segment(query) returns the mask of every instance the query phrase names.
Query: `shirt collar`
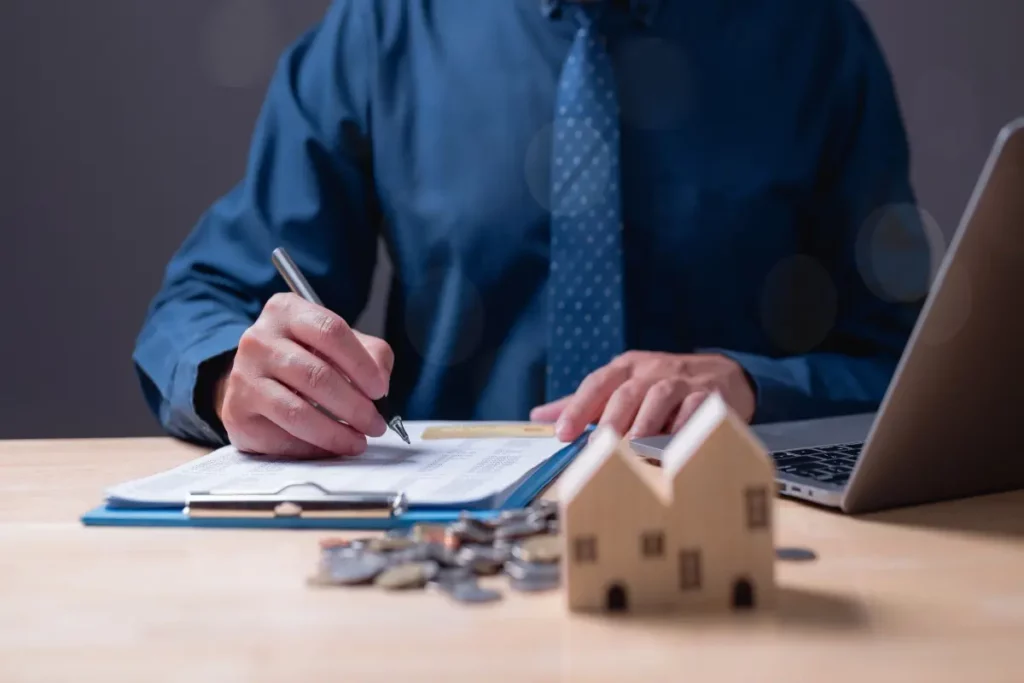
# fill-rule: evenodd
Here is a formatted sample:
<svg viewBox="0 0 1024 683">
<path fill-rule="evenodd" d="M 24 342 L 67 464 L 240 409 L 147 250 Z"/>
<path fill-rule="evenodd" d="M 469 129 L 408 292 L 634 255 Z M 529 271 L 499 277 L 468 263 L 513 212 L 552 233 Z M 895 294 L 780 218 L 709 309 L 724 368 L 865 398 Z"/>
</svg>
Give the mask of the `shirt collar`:
<svg viewBox="0 0 1024 683">
<path fill-rule="evenodd" d="M 650 27 L 663 0 L 541 0 L 541 10 L 546 17 L 557 17 L 563 5 L 574 4 L 580 4 L 586 2 L 611 2 L 623 5 L 628 5 L 633 16 L 645 25 Z"/>
</svg>

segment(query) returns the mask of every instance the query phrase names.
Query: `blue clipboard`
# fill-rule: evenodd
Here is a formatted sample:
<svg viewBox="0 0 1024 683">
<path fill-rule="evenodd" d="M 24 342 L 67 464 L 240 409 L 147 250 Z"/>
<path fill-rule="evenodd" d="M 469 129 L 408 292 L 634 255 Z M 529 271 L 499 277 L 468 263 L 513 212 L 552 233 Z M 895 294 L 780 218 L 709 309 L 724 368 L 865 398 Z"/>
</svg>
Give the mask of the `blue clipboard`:
<svg viewBox="0 0 1024 683">
<path fill-rule="evenodd" d="M 404 513 L 388 518 L 352 518 L 308 519 L 292 517 L 279 518 L 193 518 L 186 515 L 182 506 L 156 508 L 150 507 L 124 507 L 107 504 L 99 506 L 85 513 L 81 518 L 83 525 L 101 527 L 183 527 L 224 528 L 375 530 L 399 529 L 422 523 L 447 523 L 455 520 L 465 512 L 476 518 L 485 519 L 497 516 L 504 510 L 525 507 L 546 489 L 582 450 L 589 434 L 585 432 L 579 439 L 561 450 L 541 465 L 502 501 L 500 505 L 489 509 L 456 509 L 431 506 L 420 508 L 412 506 Z"/>
</svg>

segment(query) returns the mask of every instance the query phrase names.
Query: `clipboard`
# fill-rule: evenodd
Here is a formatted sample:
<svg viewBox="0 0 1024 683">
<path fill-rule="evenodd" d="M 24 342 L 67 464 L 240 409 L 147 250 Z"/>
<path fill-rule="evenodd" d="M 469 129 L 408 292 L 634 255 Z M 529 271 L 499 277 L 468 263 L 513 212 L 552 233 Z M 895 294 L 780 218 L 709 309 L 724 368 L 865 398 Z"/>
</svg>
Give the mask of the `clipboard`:
<svg viewBox="0 0 1024 683">
<path fill-rule="evenodd" d="M 169 527 L 281 529 L 360 530 L 372 531 L 407 528 L 416 524 L 442 524 L 456 521 L 463 513 L 479 519 L 494 518 L 505 510 L 525 507 L 541 494 L 564 470 L 583 449 L 589 435 L 589 430 L 578 439 L 556 453 L 528 476 L 497 505 L 484 509 L 456 508 L 432 505 L 410 505 L 401 492 L 355 493 L 328 491 L 314 484 L 296 482 L 276 491 L 215 491 L 193 492 L 186 506 L 155 507 L 103 504 L 85 513 L 81 518 L 83 525 L 98 527 Z M 313 498 L 295 495 L 295 491 L 304 487 L 319 488 L 319 494 Z"/>
</svg>

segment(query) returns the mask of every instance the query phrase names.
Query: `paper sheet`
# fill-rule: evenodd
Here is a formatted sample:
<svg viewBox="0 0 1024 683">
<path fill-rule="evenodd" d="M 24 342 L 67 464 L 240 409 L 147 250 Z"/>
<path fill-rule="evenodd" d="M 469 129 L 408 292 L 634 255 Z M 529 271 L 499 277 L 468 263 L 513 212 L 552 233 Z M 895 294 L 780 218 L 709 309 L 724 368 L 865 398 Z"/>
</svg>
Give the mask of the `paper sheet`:
<svg viewBox="0 0 1024 683">
<path fill-rule="evenodd" d="M 412 442 L 409 446 L 390 430 L 384 437 L 368 439 L 368 449 L 359 457 L 320 461 L 281 461 L 242 454 L 232 447 L 226 447 L 166 472 L 115 486 L 108 490 L 108 501 L 150 505 L 184 505 L 188 494 L 195 491 L 239 490 L 269 492 L 297 482 L 314 482 L 331 491 L 404 492 L 410 504 L 446 505 L 472 502 L 500 495 L 567 445 L 553 438 L 510 438 L 422 441 L 418 438 L 425 427 L 446 424 L 437 422 L 407 422 L 406 426 Z"/>
</svg>

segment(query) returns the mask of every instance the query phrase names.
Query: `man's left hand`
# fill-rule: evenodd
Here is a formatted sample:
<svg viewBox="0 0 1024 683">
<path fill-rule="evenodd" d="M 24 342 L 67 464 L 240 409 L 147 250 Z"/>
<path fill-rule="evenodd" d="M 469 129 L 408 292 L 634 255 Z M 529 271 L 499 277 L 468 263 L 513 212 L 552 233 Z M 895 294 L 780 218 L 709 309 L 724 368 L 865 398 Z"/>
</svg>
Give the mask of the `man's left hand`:
<svg viewBox="0 0 1024 683">
<path fill-rule="evenodd" d="M 532 409 L 530 420 L 541 422 L 556 421 L 556 434 L 561 441 L 573 441 L 592 423 L 610 426 L 619 434 L 635 438 L 679 431 L 708 395 L 717 391 L 740 417 L 749 422 L 755 411 L 755 392 L 741 366 L 727 357 L 716 354 L 678 354 L 638 351 L 629 351 L 587 376 L 574 394 Z"/>
</svg>

